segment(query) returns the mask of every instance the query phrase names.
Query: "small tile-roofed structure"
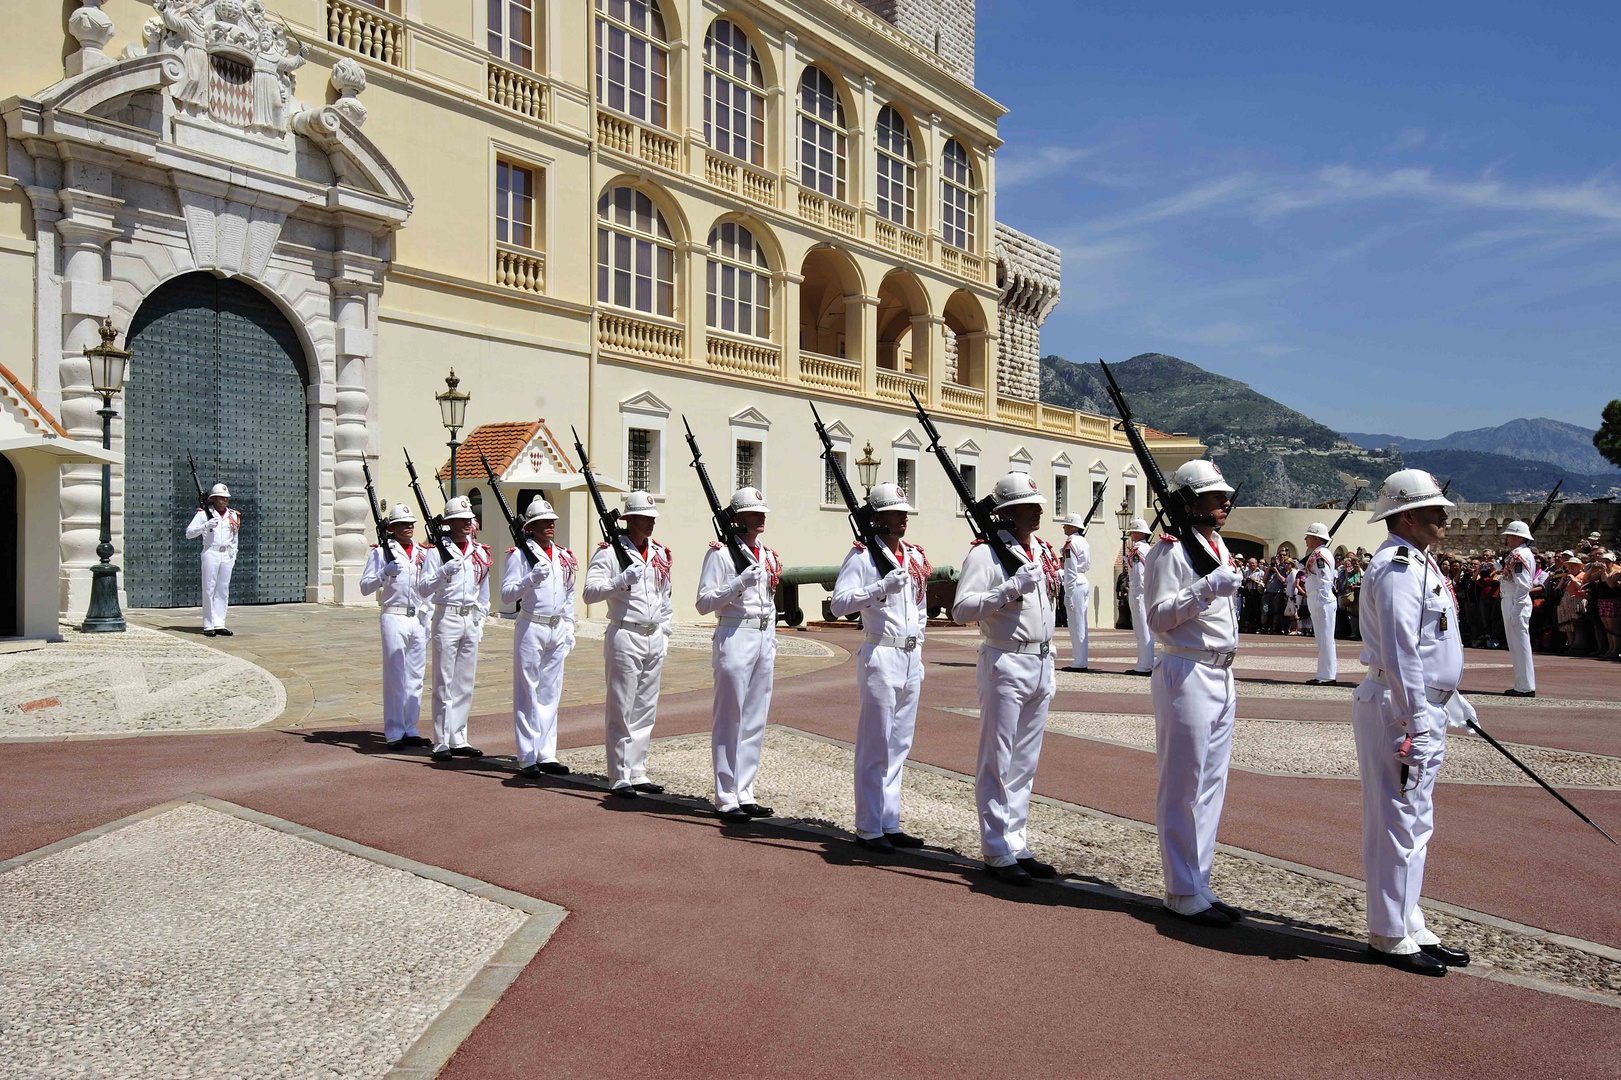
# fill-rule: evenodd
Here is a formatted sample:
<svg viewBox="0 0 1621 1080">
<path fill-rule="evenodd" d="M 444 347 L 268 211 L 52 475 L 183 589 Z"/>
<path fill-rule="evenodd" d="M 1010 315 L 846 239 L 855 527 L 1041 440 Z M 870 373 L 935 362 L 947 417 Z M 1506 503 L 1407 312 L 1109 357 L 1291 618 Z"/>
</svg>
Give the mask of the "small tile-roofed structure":
<svg viewBox="0 0 1621 1080">
<path fill-rule="evenodd" d="M 456 465 L 457 481 L 482 481 L 487 479 L 480 456 L 485 455 L 498 476 L 504 476 L 527 447 L 532 455 L 539 455 L 542 460 L 531 463 L 531 471 L 538 473 L 551 471 L 568 474 L 578 471 L 542 418 L 534 421 L 499 422 L 480 425 L 472 431 L 458 449 Z M 450 467 L 448 459 L 437 473 L 441 480 L 450 480 Z"/>
</svg>

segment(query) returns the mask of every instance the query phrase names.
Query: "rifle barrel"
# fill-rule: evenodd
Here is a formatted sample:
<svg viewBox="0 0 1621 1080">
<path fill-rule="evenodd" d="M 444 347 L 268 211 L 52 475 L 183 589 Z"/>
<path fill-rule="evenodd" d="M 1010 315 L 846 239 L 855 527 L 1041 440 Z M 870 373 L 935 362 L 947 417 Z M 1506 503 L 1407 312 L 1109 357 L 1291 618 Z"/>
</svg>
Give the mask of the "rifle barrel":
<svg viewBox="0 0 1621 1080">
<path fill-rule="evenodd" d="M 1517 757 L 1474 721 L 1467 721 L 1469 727 L 1484 738 L 1489 744 L 1577 816 L 1596 830 L 1613 844 L 1618 844 L 1615 839 L 1539 776 Z"/>
</svg>

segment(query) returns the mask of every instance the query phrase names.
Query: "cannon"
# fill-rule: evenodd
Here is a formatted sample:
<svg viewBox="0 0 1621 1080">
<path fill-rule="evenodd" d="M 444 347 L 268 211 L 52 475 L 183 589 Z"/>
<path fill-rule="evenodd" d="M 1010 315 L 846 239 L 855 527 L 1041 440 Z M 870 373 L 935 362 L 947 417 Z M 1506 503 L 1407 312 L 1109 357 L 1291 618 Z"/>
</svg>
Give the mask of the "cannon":
<svg viewBox="0 0 1621 1080">
<path fill-rule="evenodd" d="M 801 626 L 804 621 L 804 612 L 800 604 L 799 589 L 807 585 L 818 585 L 830 593 L 836 581 L 840 567 L 836 566 L 785 567 L 779 582 L 776 595 L 777 617 L 791 627 Z M 949 614 L 958 575 L 955 566 L 936 566 L 929 579 L 927 590 L 927 613 L 930 618 L 939 618 Z M 829 599 L 823 599 L 822 615 L 823 621 L 834 621 Z M 855 621 L 859 616 L 852 616 L 850 621 Z"/>
</svg>

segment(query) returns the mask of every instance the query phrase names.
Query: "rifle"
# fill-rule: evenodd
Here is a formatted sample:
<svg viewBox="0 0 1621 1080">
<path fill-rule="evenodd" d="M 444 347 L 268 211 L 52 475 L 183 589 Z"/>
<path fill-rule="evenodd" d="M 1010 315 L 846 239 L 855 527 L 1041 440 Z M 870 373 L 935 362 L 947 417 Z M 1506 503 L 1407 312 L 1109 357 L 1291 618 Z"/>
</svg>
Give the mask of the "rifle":
<svg viewBox="0 0 1621 1080">
<path fill-rule="evenodd" d="M 1103 497 L 1107 487 L 1107 479 L 1105 479 L 1099 488 L 1081 526 L 1081 535 L 1085 536 L 1085 531 L 1093 516 L 1097 511 L 1102 503 Z"/>
<path fill-rule="evenodd" d="M 1132 421 L 1129 406 L 1112 373 L 1100 358 L 1100 364 L 1108 383 L 1108 391 L 1140 467 L 1167 520 L 1170 532 L 1185 548 L 1195 573 L 1202 577 L 1217 569 L 1219 564 L 1212 552 L 1196 539 L 1194 515 L 1179 491 L 1172 492 L 1147 447 L 1143 436 Z"/>
<path fill-rule="evenodd" d="M 198 495 L 198 507 L 205 512 L 205 516 L 209 518 L 216 516 L 203 490 L 191 452 L 188 449 L 187 456 L 190 469 Z"/>
<path fill-rule="evenodd" d="M 718 539 L 725 544 L 731 555 L 735 571 L 741 575 L 752 563 L 739 538 L 739 530 L 730 507 L 722 505 L 714 489 L 706 468 L 701 459 L 701 452 L 689 423 L 683 416 L 683 423 L 686 429 L 686 440 L 693 455 L 691 465 L 696 471 L 704 494 L 711 511 L 713 525 Z"/>
<path fill-rule="evenodd" d="M 368 462 L 363 456 L 362 461 L 365 486 L 368 501 L 377 531 L 379 547 L 384 551 L 387 563 L 396 562 L 390 537 L 376 494 Z"/>
<path fill-rule="evenodd" d="M 1239 485 L 1237 485 L 1229 496 L 1228 501 L 1228 506 L 1229 512 L 1236 507 L 1238 500 L 1238 496 L 1242 489 L 1244 481 L 1240 481 Z"/>
<path fill-rule="evenodd" d="M 1450 487 L 1453 478 L 1449 476 L 1441 488 L 1441 495 L 1445 497 Z"/>
<path fill-rule="evenodd" d="M 629 568 L 631 561 L 629 554 L 621 543 L 624 533 L 619 524 L 620 511 L 608 509 L 590 467 L 586 452 L 576 430 L 570 425 L 574 437 L 576 450 L 581 462 L 581 469 L 597 513 L 604 540 L 612 547 L 622 571 Z"/>
<path fill-rule="evenodd" d="M 1613 844 L 1618 842 L 1533 771 L 1474 721 L 1466 720 L 1467 726 L 1482 737 L 1494 748 L 1577 816 L 1596 830 Z M 1407 766 L 1403 767 L 1405 785 Z"/>
<path fill-rule="evenodd" d="M 480 457 L 499 508 L 508 525 L 516 548 L 521 553 L 527 565 L 534 567 L 537 558 L 528 545 L 528 539 L 517 520 L 500 487 L 495 474 L 485 454 L 481 452 Z"/>
<path fill-rule="evenodd" d="M 821 456 L 831 470 L 841 496 L 848 510 L 848 518 L 857 540 L 864 544 L 880 579 L 900 567 L 888 546 L 880 539 L 889 531 L 876 525 L 874 509 L 858 502 L 838 460 L 830 437 L 813 402 L 809 402 L 813 412 L 815 430 L 824 448 Z"/>
<path fill-rule="evenodd" d="M 440 491 L 442 502 L 448 503 L 449 497 L 445 488 L 443 478 L 436 473 L 436 482 Z"/>
<path fill-rule="evenodd" d="M 1156 515 L 1150 527 L 1149 534 L 1151 536 L 1156 533 L 1163 517 L 1164 511 L 1162 506 L 1157 509 Z M 1236 507 L 1237 499 L 1243 485 L 1243 480 L 1239 485 L 1233 489 L 1228 499 L 1228 511 Z"/>
<path fill-rule="evenodd" d="M 1007 545 L 993 516 L 994 498 L 989 495 L 977 501 L 968 489 L 964 479 L 944 448 L 938 430 L 913 393 L 909 392 L 921 425 L 930 439 L 929 447 L 945 471 L 959 500 L 963 506 L 974 538 L 989 545 L 1009 578 L 1017 573 L 1024 563 Z"/>
<path fill-rule="evenodd" d="M 1355 488 L 1345 507 L 1329 531 L 1329 538 L 1331 539 L 1355 507 L 1359 500 L 1362 488 Z"/>
<path fill-rule="evenodd" d="M 411 487 L 417 501 L 427 527 L 431 530 L 433 543 L 438 550 L 443 564 L 448 565 L 453 558 L 441 530 L 442 522 L 442 515 L 436 516 L 430 512 L 413 463 L 407 449 L 405 455 Z"/>
<path fill-rule="evenodd" d="M 1550 510 L 1555 504 L 1557 495 L 1563 483 L 1562 477 L 1549 494 L 1543 506 L 1530 526 L 1529 531 L 1534 535 L 1544 522 Z"/>
</svg>

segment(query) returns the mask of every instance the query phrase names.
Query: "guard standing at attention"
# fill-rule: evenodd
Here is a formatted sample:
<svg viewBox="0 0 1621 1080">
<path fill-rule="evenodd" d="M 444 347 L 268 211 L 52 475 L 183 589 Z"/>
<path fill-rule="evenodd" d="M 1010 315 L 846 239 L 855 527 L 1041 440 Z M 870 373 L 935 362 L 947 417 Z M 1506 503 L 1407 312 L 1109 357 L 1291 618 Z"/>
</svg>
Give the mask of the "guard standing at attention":
<svg viewBox="0 0 1621 1080">
<path fill-rule="evenodd" d="M 434 728 L 433 758 L 442 762 L 453 757 L 482 758 L 482 751 L 468 744 L 466 732 L 483 629 L 489 613 L 489 575 L 493 560 L 490 548 L 471 539 L 474 516 L 468 496 L 457 496 L 447 501 L 442 519 L 448 533 L 444 545 L 451 555 L 447 564 L 438 547 L 428 547 L 420 587 L 425 602 L 430 604 L 435 676 L 432 711 Z"/>
<path fill-rule="evenodd" d="M 1146 542 L 1150 532 L 1147 521 L 1140 517 L 1131 519 L 1128 529 L 1130 540 L 1127 551 L 1127 566 L 1129 578 L 1128 602 L 1132 618 L 1132 628 L 1137 642 L 1137 657 L 1135 667 L 1126 673 L 1135 675 L 1150 676 L 1154 665 L 1155 641 L 1149 625 L 1145 603 L 1145 582 L 1146 560 L 1152 547 Z"/>
<path fill-rule="evenodd" d="M 1535 669 L 1529 634 L 1529 624 L 1533 606 L 1531 593 L 1535 586 L 1537 569 L 1532 550 L 1533 537 L 1527 524 L 1520 520 L 1512 520 L 1502 533 L 1510 547 L 1505 551 L 1500 578 L 1500 604 L 1504 625 L 1506 642 L 1514 669 L 1514 687 L 1504 692 L 1507 697 L 1536 697 Z"/>
<path fill-rule="evenodd" d="M 900 803 L 904 763 L 912 746 L 923 675 L 922 650 L 927 622 L 927 582 L 933 570 L 922 548 L 903 539 L 913 510 L 901 488 L 891 482 L 874 486 L 867 499 L 875 522 L 897 568 L 880 579 L 874 560 L 859 540 L 847 553 L 833 589 L 831 611 L 839 619 L 859 611 L 864 632 L 856 667 L 860 706 L 855 744 L 854 786 L 857 843 L 868 849 L 891 854 L 896 848 L 920 848 L 924 841 L 900 829 Z"/>
<path fill-rule="evenodd" d="M 662 670 L 672 629 L 673 611 L 671 588 L 672 555 L 669 549 L 651 538 L 658 514 L 653 498 L 647 491 L 632 491 L 619 518 L 624 530 L 618 541 L 629 555 L 629 566 L 620 571 L 616 555 L 606 542 L 600 544 L 587 569 L 583 592 L 586 603 L 607 602 L 609 621 L 604 638 L 604 660 L 607 696 L 604 711 L 607 770 L 615 797 L 634 798 L 641 792 L 661 794 L 663 786 L 647 781 L 646 758 L 656 715 Z"/>
<path fill-rule="evenodd" d="M 413 543 L 416 518 L 408 504 L 395 504 L 388 517 L 389 550 L 373 545 L 364 568 L 360 585 L 362 595 L 378 594 L 384 669 L 384 714 L 385 740 L 389 749 L 431 745 L 431 740 L 417 734 L 425 661 L 426 621 L 418 587 L 428 550 Z"/>
<path fill-rule="evenodd" d="M 545 774 L 569 774 L 569 767 L 556 760 L 557 718 L 566 658 L 575 645 L 575 618 L 573 592 L 577 563 L 572 551 L 555 543 L 557 515 L 550 502 L 538 496 L 530 502 L 523 520 L 525 552 L 514 548 L 507 552 L 501 595 L 504 603 L 516 603 L 519 609 L 513 638 L 514 724 L 520 775 L 533 779 Z"/>
<path fill-rule="evenodd" d="M 1036 878 L 1056 878 L 1056 868 L 1035 858 L 1027 843 L 1028 812 L 1050 702 L 1056 689 L 1052 649 L 1061 566 L 1053 548 L 1035 534 L 1046 501 L 1027 472 L 1011 472 L 996 482 L 992 511 L 1007 522 L 1000 536 L 1023 565 L 1009 578 L 990 545 L 976 540 L 965 558 L 954 601 L 953 617 L 959 624 L 979 623 L 981 638 L 976 664 L 981 727 L 974 791 L 980 823 L 982 856 L 992 878 L 1026 887 Z"/>
<path fill-rule="evenodd" d="M 1307 554 L 1303 562 L 1306 600 L 1316 641 L 1318 660 L 1315 678 L 1306 681 L 1307 685 L 1337 685 L 1337 657 L 1335 643 L 1335 625 L 1337 617 L 1337 605 L 1334 594 L 1335 560 L 1327 545 L 1332 538 L 1325 524 L 1316 521 L 1306 529 L 1305 540 Z"/>
<path fill-rule="evenodd" d="M 199 507 L 187 527 L 185 534 L 188 539 L 202 538 L 201 569 L 202 596 L 201 601 L 205 636 L 233 636 L 233 632 L 225 626 L 230 580 L 238 552 L 241 517 L 239 512 L 229 508 L 230 492 L 225 483 L 217 483 L 211 488 L 206 507 Z"/>
<path fill-rule="evenodd" d="M 1085 521 L 1082 514 L 1071 512 L 1061 522 L 1066 538 L 1062 551 L 1062 582 L 1072 648 L 1071 663 L 1063 669 L 1070 672 L 1088 672 L 1088 621 L 1090 584 L 1087 575 L 1090 568 L 1090 546 L 1084 535 Z"/>
<path fill-rule="evenodd" d="M 1353 695 L 1352 719 L 1363 795 L 1363 847 L 1370 955 L 1399 969 L 1430 976 L 1445 976 L 1447 966 L 1467 966 L 1468 953 L 1445 947 L 1428 928 L 1418 906 L 1433 823 L 1433 790 L 1444 755 L 1447 729 L 1476 719 L 1474 710 L 1457 690 L 1464 664 L 1456 601 L 1449 582 L 1427 550 L 1444 536 L 1448 510 L 1453 508 L 1430 473 L 1410 468 L 1393 473 L 1384 484 L 1369 523 L 1385 521 L 1389 533 L 1365 571 L 1358 600 L 1366 676 Z"/>
</svg>

